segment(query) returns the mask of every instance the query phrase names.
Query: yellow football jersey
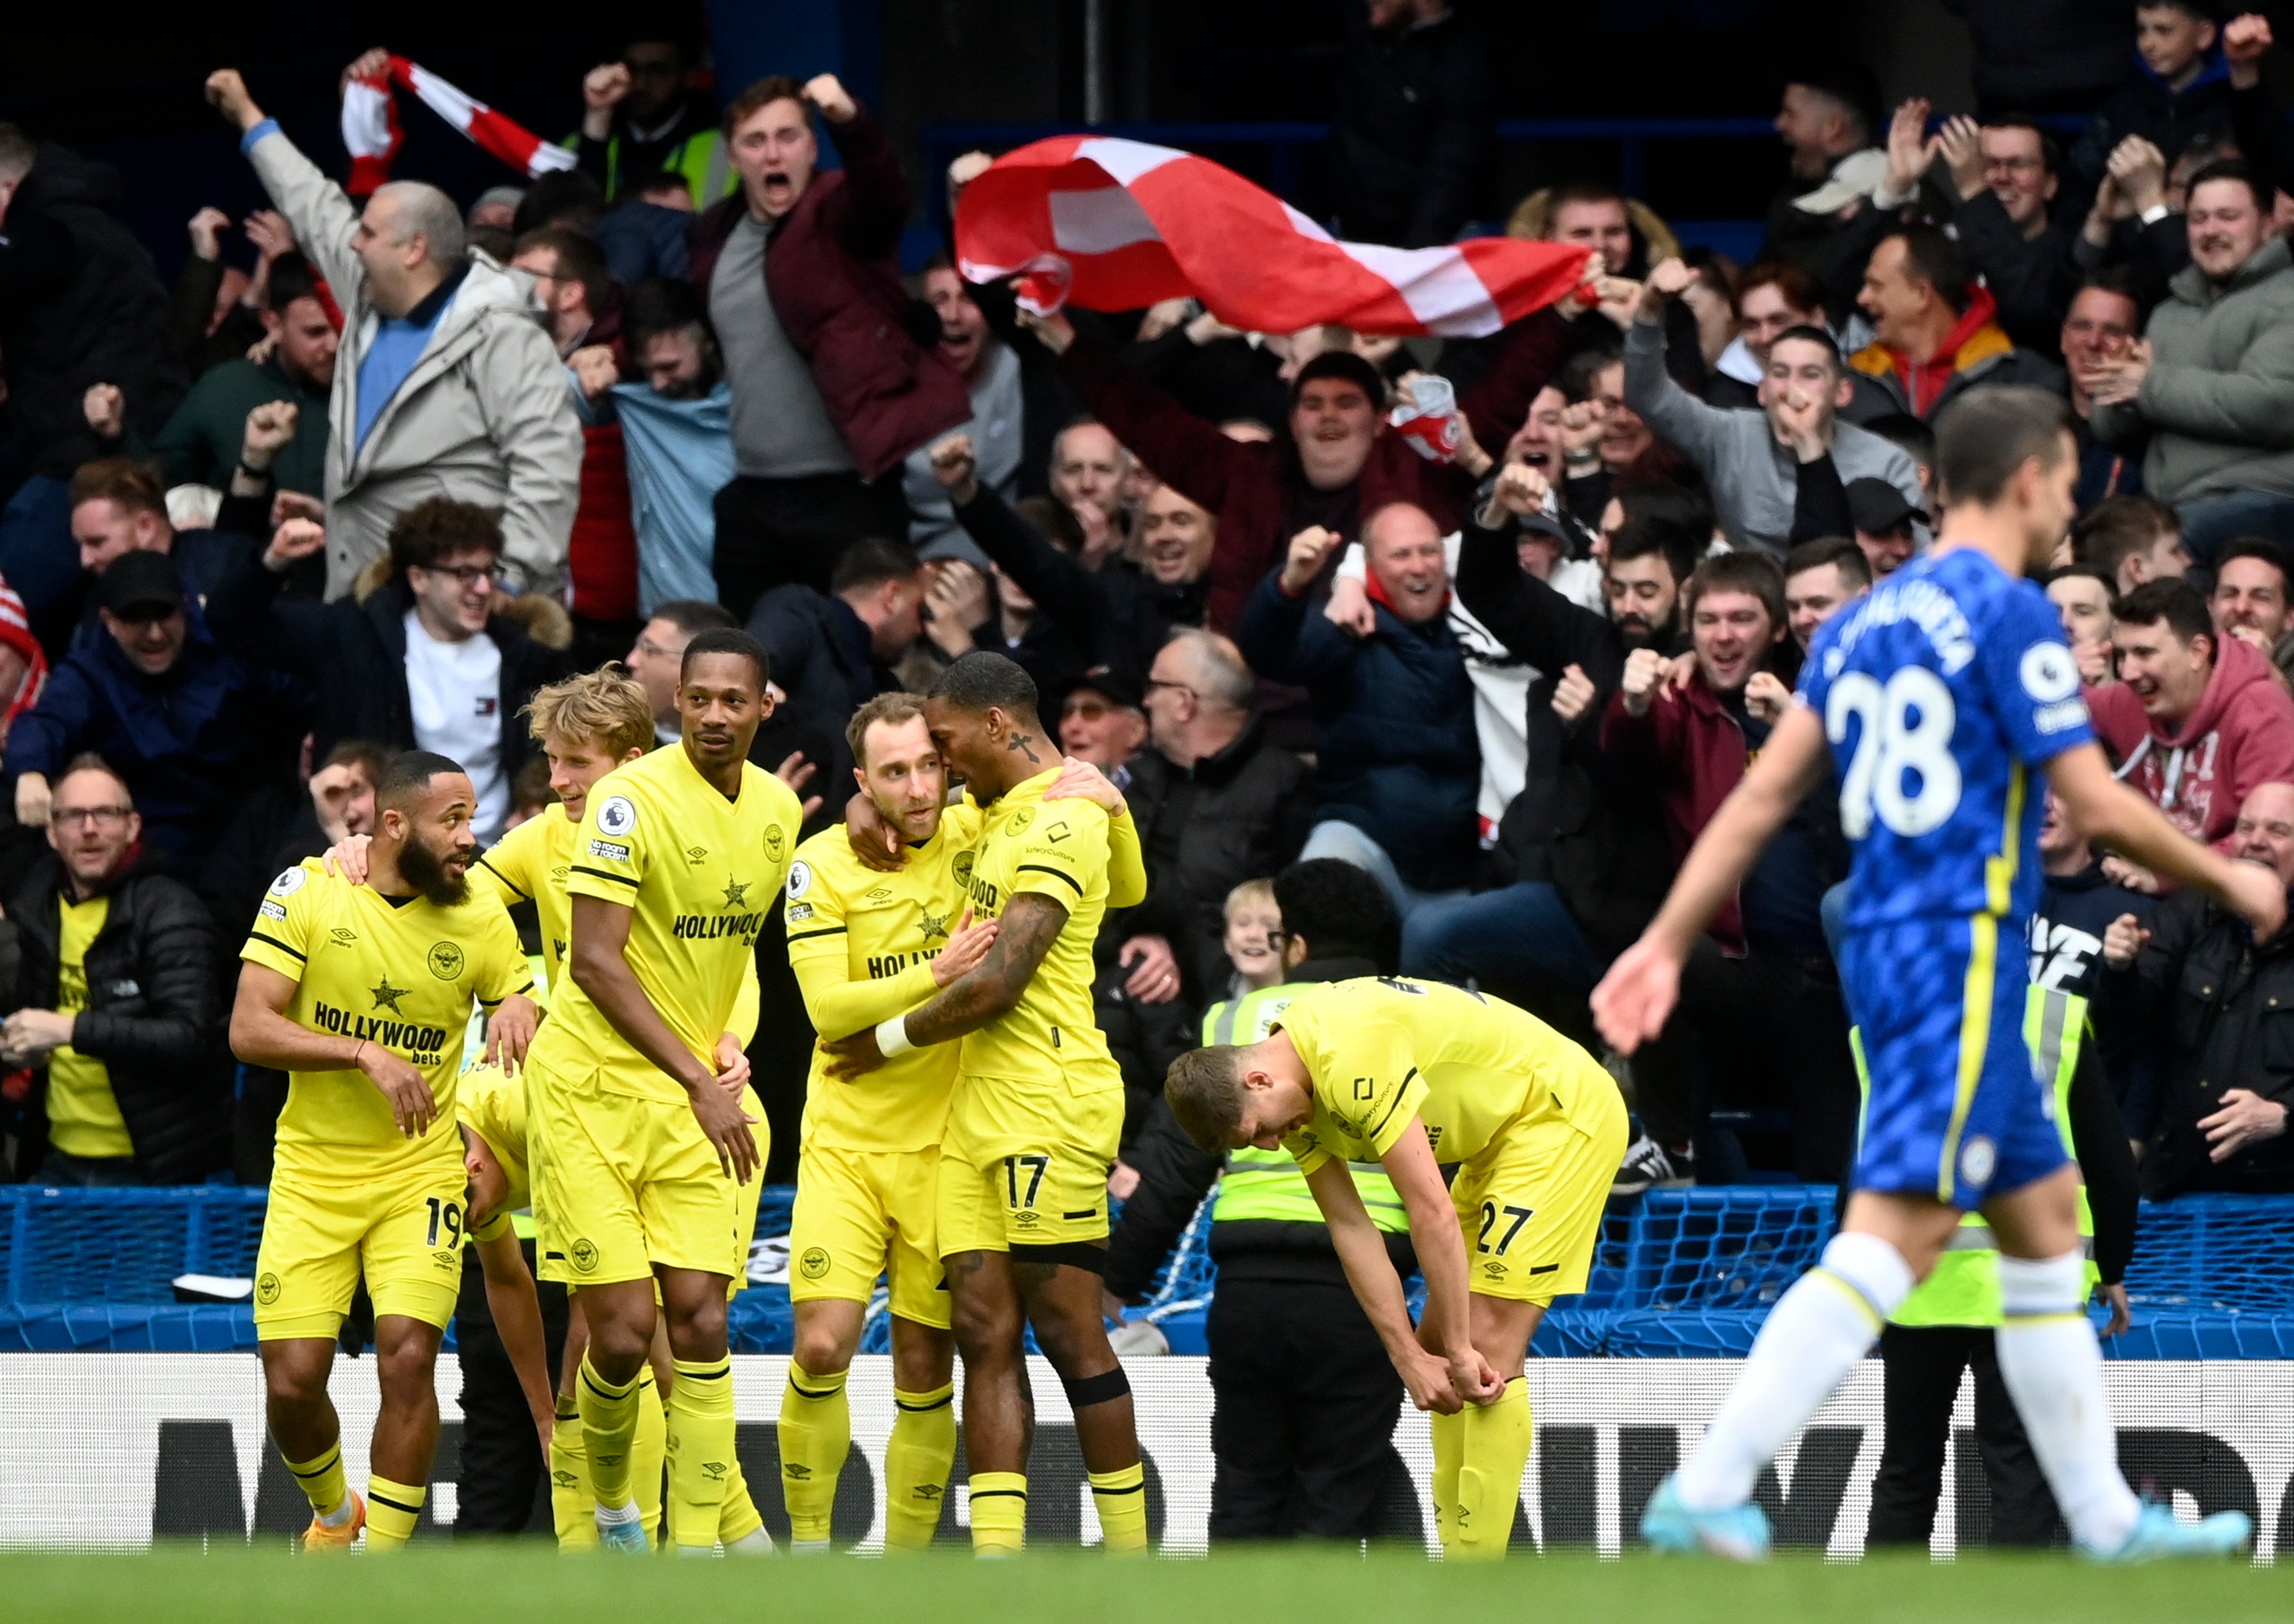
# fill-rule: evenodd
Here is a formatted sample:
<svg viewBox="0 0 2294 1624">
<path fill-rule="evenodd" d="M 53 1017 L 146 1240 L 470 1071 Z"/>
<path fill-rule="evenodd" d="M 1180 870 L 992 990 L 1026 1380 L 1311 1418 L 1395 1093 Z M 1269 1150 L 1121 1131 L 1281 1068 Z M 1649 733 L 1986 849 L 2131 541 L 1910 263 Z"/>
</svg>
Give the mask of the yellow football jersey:
<svg viewBox="0 0 2294 1624">
<path fill-rule="evenodd" d="M 513 1214 L 532 1205 L 526 1085 L 522 1076 L 507 1074 L 496 1066 L 480 1066 L 465 1072 L 459 1080 L 456 1107 L 458 1121 L 484 1141 L 503 1170 L 508 1184 L 503 1200 L 491 1222 L 471 1230 L 472 1238 L 488 1240 L 513 1228 Z"/>
<path fill-rule="evenodd" d="M 1363 978 L 1318 985 L 1297 995 L 1274 1026 L 1291 1038 L 1313 1080 L 1314 1116 L 1283 1142 L 1307 1173 L 1329 1160 L 1375 1161 L 1390 1150 L 1414 1115 L 1423 1121 L 1437 1161 L 1446 1164 L 1468 1161 L 1513 1125 L 1607 1120 L 1601 1093 L 1615 1097 L 1616 1084 L 1585 1050 L 1519 1009 L 1486 995 L 1441 984 L 1393 978 Z"/>
<path fill-rule="evenodd" d="M 1098 805 L 1084 800 L 1045 803 L 1043 794 L 1062 770 L 1056 764 L 979 810 L 984 828 L 968 869 L 958 857 L 957 869 L 980 918 L 1002 917 L 1014 896 L 1034 892 L 1056 898 L 1068 911 L 1065 923 L 1014 1008 L 961 1040 L 960 1072 L 966 1076 L 1067 1081 L 1071 1087 L 1120 1085 L 1120 1073 L 1096 1024 L 1092 993 L 1094 970 L 1093 946 L 1110 901 L 1110 818 Z"/>
<path fill-rule="evenodd" d="M 591 788 L 570 864 L 568 893 L 620 904 L 634 910 L 624 956 L 663 1021 L 695 1056 L 712 1060 L 719 1036 L 734 1027 L 744 980 L 752 975 L 754 944 L 782 886 L 801 820 L 799 800 L 785 783 L 746 763 L 737 795 L 729 800 L 703 778 L 680 744 L 659 750 L 608 775 Z M 535 1041 L 532 1063 L 556 1077 L 597 1073 L 603 1086 L 644 1097 L 683 1102 L 683 1089 L 635 1051 L 570 977 Z"/>
<path fill-rule="evenodd" d="M 372 1040 L 424 1072 L 440 1114 L 426 1134 L 411 1141 L 400 1133 L 384 1095 L 356 1068 L 291 1074 L 289 1098 L 278 1121 L 276 1165 L 281 1173 L 307 1173 L 332 1178 L 387 1174 L 437 1157 L 459 1159 L 455 1087 L 474 1003 L 489 1008 L 533 987 L 531 970 L 507 916 L 492 901 L 475 895 L 459 905 L 443 908 L 422 897 L 392 897 L 325 873 L 317 858 L 279 874 L 265 896 L 241 959 L 273 969 L 297 984 L 286 1014 L 307 1030 Z"/>
<path fill-rule="evenodd" d="M 469 873 L 473 890 L 496 898 L 504 909 L 529 900 L 535 905 L 541 932 L 546 976 L 552 993 L 565 984 L 564 970 L 570 937 L 570 897 L 566 888 L 580 825 L 566 816 L 564 806 L 554 804 L 509 830 L 474 864 Z"/>
<path fill-rule="evenodd" d="M 553 805 L 510 830 L 471 867 L 472 887 L 497 897 L 506 909 L 528 899 L 535 905 L 542 936 L 547 984 L 551 992 L 567 984 L 565 968 L 570 940 L 571 897 L 568 887 L 574 852 L 580 837 L 580 822 L 567 816 L 562 805 Z M 752 958 L 728 1029 L 741 1035 L 744 1047 L 753 1037 L 760 1010 L 760 993 Z"/>
<path fill-rule="evenodd" d="M 931 840 L 904 845 L 902 872 L 889 874 L 867 868 L 853 853 L 844 827 L 834 826 L 803 842 L 788 873 L 785 910 L 790 958 L 813 1024 L 824 1041 L 847 1036 L 924 1003 L 938 989 L 931 969 L 963 916 L 966 897 L 958 870 L 969 867 L 979 818 L 974 808 L 949 808 Z M 958 1044 L 944 1043 L 915 1050 L 861 1078 L 842 1082 L 826 1076 L 823 1048 L 814 1047 L 803 1124 L 803 1145 L 862 1151 L 919 1151 L 940 1142 L 957 1067 Z"/>
</svg>

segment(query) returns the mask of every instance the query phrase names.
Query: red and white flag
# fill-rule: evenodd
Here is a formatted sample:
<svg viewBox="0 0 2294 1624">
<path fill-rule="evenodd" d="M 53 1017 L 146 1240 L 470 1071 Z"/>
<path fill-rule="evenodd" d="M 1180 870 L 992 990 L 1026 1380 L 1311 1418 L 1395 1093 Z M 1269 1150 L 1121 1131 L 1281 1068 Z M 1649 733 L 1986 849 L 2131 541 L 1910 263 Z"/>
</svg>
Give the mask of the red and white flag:
<svg viewBox="0 0 2294 1624">
<path fill-rule="evenodd" d="M 1498 237 L 1416 250 L 1338 241 L 1309 217 L 1220 165 L 1182 150 L 1112 137 L 1064 136 L 1037 142 L 999 158 L 964 190 L 956 208 L 956 236 L 960 272 L 973 282 L 1020 274 L 1022 303 L 1045 312 L 1068 300 L 1094 311 L 1131 310 L 1175 296 L 1197 296 L 1217 320 L 1247 331 L 1287 332 L 1325 322 L 1371 334 L 1466 337 L 1488 334 L 1566 296 L 1585 280 L 1588 249 Z"/>
<path fill-rule="evenodd" d="M 356 194 L 371 191 L 389 179 L 389 167 L 403 139 L 395 114 L 392 82 L 409 89 L 448 123 L 529 179 L 574 166 L 574 151 L 542 140 L 514 121 L 407 59 L 392 54 L 387 75 L 355 77 L 346 89 L 341 113 L 342 135 L 353 159 L 350 190 Z"/>
</svg>

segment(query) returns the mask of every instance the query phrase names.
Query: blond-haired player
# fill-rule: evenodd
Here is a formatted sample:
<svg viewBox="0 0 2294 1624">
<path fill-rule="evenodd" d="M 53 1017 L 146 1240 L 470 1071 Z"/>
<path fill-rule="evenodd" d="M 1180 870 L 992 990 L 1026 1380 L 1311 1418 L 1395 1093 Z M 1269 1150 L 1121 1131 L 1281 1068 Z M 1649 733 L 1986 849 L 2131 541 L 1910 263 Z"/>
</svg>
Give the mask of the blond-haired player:
<svg viewBox="0 0 2294 1624">
<path fill-rule="evenodd" d="M 644 687 L 612 663 L 539 688 L 525 708 L 530 732 L 543 751 L 557 804 L 511 829 L 471 865 L 472 888 L 507 906 L 533 902 L 541 925 L 546 977 L 551 988 L 563 987 L 572 908 L 567 881 L 589 791 L 605 775 L 647 754 L 655 743 L 651 706 Z M 541 1354 L 513 1346 L 508 1327 L 523 1324 L 528 1303 L 539 1306 L 533 1276 L 509 1228 L 508 1214 L 529 1203 L 533 1210 L 541 1278 L 569 1287 L 574 1276 L 549 1224 L 548 1160 L 534 1133 L 524 1081 L 482 1064 L 465 1076 L 460 1097 L 473 1233 L 505 1345 L 531 1395 Z M 594 1548 L 598 1539 L 588 1466 L 576 1406 L 575 1376 L 589 1338 L 577 1296 L 569 1303 L 568 1328 L 544 1444 L 556 1530 L 562 1549 Z M 644 1526 L 657 1531 L 667 1432 L 661 1391 L 672 1384 L 666 1339 L 659 1336 L 641 1383 L 639 1425 L 630 1452 L 630 1476 Z M 729 1550 L 763 1552 L 771 1547 L 736 1459 L 728 1474 L 719 1537 Z M 364 879 L 366 839 L 352 836 L 328 856 L 354 881 Z M 756 1006 L 752 977 L 733 1023 L 744 1043 L 753 1031 Z M 741 1207 L 745 1222 L 736 1238 L 736 1256 L 744 1256 L 755 1219 L 752 1202 Z M 720 1079 L 745 1087 L 746 1064 L 728 1067 Z M 746 1108 L 761 1111 L 750 1092 Z"/>
</svg>

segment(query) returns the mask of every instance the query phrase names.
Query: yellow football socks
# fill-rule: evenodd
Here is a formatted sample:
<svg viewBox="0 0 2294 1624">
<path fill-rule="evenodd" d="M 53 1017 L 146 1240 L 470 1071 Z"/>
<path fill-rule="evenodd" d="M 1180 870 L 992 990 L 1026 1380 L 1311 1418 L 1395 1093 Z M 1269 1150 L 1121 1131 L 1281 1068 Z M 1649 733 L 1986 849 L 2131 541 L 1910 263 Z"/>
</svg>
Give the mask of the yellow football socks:
<svg viewBox="0 0 2294 1624">
<path fill-rule="evenodd" d="M 663 1513 L 668 1420 L 653 1368 L 649 1362 L 639 1374 L 636 1427 L 630 1447 L 630 1491 L 650 1539 L 657 1547 L 663 1539 Z"/>
<path fill-rule="evenodd" d="M 1108 1553 L 1143 1555 L 1148 1550 L 1147 1513 L 1143 1465 L 1136 1464 L 1113 1472 L 1087 1474 Z"/>
<path fill-rule="evenodd" d="M 770 1536 L 763 1531 L 761 1516 L 757 1508 L 739 1461 L 736 1447 L 730 1462 L 720 1516 L 719 1539 L 729 1554 L 766 1554 L 774 1550 Z"/>
<path fill-rule="evenodd" d="M 549 1462 L 553 1522 L 560 1551 L 596 1549 L 598 1539 L 581 1419 L 569 1395 L 560 1394 L 553 1430 Z"/>
<path fill-rule="evenodd" d="M 973 1473 L 969 1479 L 971 1530 L 974 1552 L 980 1555 L 1016 1555 L 1023 1549 L 1028 1493 L 1026 1474 L 1009 1473 Z"/>
<path fill-rule="evenodd" d="M 376 1474 L 370 1474 L 367 1497 L 369 1509 L 364 1547 L 369 1554 L 402 1548 L 411 1536 L 427 1494 L 427 1487 L 398 1483 Z"/>
<path fill-rule="evenodd" d="M 640 1417 L 640 1380 L 636 1377 L 623 1384 L 611 1384 L 599 1376 L 585 1352 L 578 1371 L 577 1399 L 592 1490 L 597 1504 L 612 1508 L 626 1507 L 632 1503 L 632 1445 Z"/>
<path fill-rule="evenodd" d="M 674 1360 L 668 1432 L 671 1532 L 680 1549 L 713 1550 L 717 1545 L 725 1490 L 733 1467 L 736 1431 L 730 1359 L 722 1357 L 711 1360 Z"/>
<path fill-rule="evenodd" d="M 925 1393 L 911 1393 L 894 1388 L 896 1416 L 885 1454 L 886 1551 L 924 1550 L 931 1545 L 938 1527 L 956 1443 L 956 1420 L 953 1406 L 953 1383 Z"/>
<path fill-rule="evenodd" d="M 1452 1545 L 1463 1452 L 1463 1414 L 1449 1415 L 1434 1410 L 1428 1413 L 1434 1465 L 1430 1483 L 1438 1542 L 1445 1551 Z"/>
<path fill-rule="evenodd" d="M 308 1462 L 284 1461 L 309 1499 L 318 1518 L 335 1526 L 349 1510 L 349 1497 L 342 1459 L 339 1439 L 315 1459 Z"/>
<path fill-rule="evenodd" d="M 846 1386 L 849 1371 L 818 1376 L 792 1360 L 788 1368 L 778 1424 L 784 1495 L 789 1516 L 791 1545 L 797 1549 L 825 1549 L 830 1538 L 832 1514 L 838 1480 L 850 1444 L 850 1422 Z"/>
<path fill-rule="evenodd" d="M 1525 1376 L 1514 1376 L 1498 1401 L 1487 1406 L 1468 1404 L 1458 1417 L 1461 1444 L 1452 1528 L 1444 1547 L 1446 1558 L 1465 1560 L 1493 1560 L 1504 1556 L 1517 1512 L 1525 1470 L 1532 1449 L 1533 1422 Z"/>
</svg>

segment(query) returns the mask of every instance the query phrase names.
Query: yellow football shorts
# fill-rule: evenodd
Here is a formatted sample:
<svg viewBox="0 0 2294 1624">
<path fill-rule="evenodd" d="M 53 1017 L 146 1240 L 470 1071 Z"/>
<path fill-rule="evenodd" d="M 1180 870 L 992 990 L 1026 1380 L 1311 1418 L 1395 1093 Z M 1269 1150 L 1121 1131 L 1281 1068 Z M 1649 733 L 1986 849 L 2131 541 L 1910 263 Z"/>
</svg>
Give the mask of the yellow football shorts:
<svg viewBox="0 0 2294 1624">
<path fill-rule="evenodd" d="M 1451 1189 L 1467 1250 L 1470 1291 L 1490 1297 L 1542 1304 L 1584 1289 L 1598 1238 L 1603 1213 L 1627 1142 L 1627 1112 L 1614 1086 L 1587 1092 L 1592 1101 L 1577 1122 L 1555 1121 L 1508 1130 L 1461 1165 Z"/>
<path fill-rule="evenodd" d="M 640 1084 L 599 1071 L 569 1080 L 535 1071 L 529 1107 L 533 1135 L 548 1169 L 533 1180 L 545 1245 L 544 1277 L 580 1287 L 650 1279 L 656 1265 L 743 1277 L 748 1237 L 754 1230 L 758 1173 L 744 1187 L 725 1177 L 719 1156 L 687 1103 L 635 1092 L 661 1086 L 657 1073 Z M 761 1162 L 769 1152 L 769 1130 L 754 1091 L 744 1091 L 744 1108 L 752 1116 Z"/>
<path fill-rule="evenodd" d="M 452 1317 L 460 1292 L 466 1182 L 457 1137 L 450 1133 L 437 1141 L 448 1153 L 386 1176 L 321 1178 L 294 1173 L 273 1179 L 256 1262 L 254 1319 L 262 1341 L 337 1337 L 362 1275 L 377 1319 L 403 1315 L 443 1329 Z"/>
<path fill-rule="evenodd" d="M 951 1324 L 950 1299 L 934 1238 L 936 1188 L 941 1157 L 938 1148 L 903 1152 L 862 1151 L 809 1146 L 801 1152 L 790 1238 L 790 1297 L 796 1302 L 827 1299 L 868 1302 L 879 1275 L 890 1269 L 891 1312 L 914 1323 L 945 1329 Z"/>
<path fill-rule="evenodd" d="M 1124 1098 L 1119 1075 L 1112 1087 L 1079 1087 L 1065 1082 L 1021 1081 L 961 1076 L 948 1140 L 941 1149 L 935 1206 L 938 1250 L 942 1258 L 970 1251 L 1007 1251 L 1013 1246 L 1102 1241 L 1110 1233 L 1106 1183 L 1119 1148 Z"/>
</svg>

